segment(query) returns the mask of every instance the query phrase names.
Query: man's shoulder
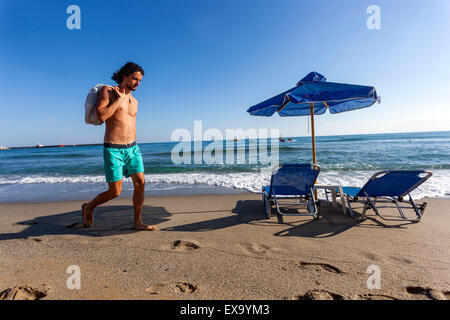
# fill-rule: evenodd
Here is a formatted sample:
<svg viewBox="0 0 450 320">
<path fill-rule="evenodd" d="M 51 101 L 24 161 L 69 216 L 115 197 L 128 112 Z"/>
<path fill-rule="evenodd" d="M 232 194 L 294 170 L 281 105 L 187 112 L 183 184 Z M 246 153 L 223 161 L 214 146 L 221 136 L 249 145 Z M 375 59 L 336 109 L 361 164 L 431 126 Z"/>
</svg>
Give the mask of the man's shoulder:
<svg viewBox="0 0 450 320">
<path fill-rule="evenodd" d="M 110 86 L 106 85 L 104 86 L 103 86 L 99 92 L 100 95 L 105 98 L 112 98 L 113 96 L 113 88 Z"/>
<path fill-rule="evenodd" d="M 101 92 L 104 93 L 108 93 L 113 91 L 113 88 L 112 87 L 108 85 L 104 85 L 101 89 Z"/>
</svg>

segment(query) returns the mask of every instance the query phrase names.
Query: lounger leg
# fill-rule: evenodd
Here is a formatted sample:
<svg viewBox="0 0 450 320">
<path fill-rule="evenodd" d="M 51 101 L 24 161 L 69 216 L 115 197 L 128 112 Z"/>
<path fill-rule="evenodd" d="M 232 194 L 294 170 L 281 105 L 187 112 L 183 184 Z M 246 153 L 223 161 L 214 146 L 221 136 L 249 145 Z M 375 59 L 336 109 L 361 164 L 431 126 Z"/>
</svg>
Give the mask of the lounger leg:
<svg viewBox="0 0 450 320">
<path fill-rule="evenodd" d="M 371 207 L 368 201 L 366 201 L 365 200 L 363 209 L 362 214 L 362 219 L 366 220 L 364 219 L 366 219 L 366 211 L 368 208 L 372 208 Z"/>
<path fill-rule="evenodd" d="M 319 211 L 317 207 L 313 191 L 311 188 L 311 199 L 307 200 L 307 196 L 305 199 L 305 203 L 308 213 L 291 213 L 293 214 L 287 213 L 282 213 L 280 207 L 280 205 L 277 198 L 275 194 L 271 194 L 271 198 L 275 204 L 276 210 L 279 216 L 312 216 L 316 219 L 320 218 L 319 217 Z"/>
<path fill-rule="evenodd" d="M 265 209 L 265 215 L 267 219 L 270 219 L 271 217 L 271 205 L 268 194 L 267 193 L 264 189 L 263 192 L 263 201 Z"/>
<path fill-rule="evenodd" d="M 314 212 L 309 212 L 313 214 L 314 219 L 319 219 L 319 212 L 317 207 L 316 202 L 315 196 L 313 191 L 311 187 L 310 191 L 311 193 L 312 202 L 314 210 Z"/>
<path fill-rule="evenodd" d="M 367 199 L 368 204 L 370 205 L 377 215 L 384 219 L 385 219 L 380 213 L 377 208 L 375 204 L 371 199 L 369 195 L 368 197 L 368 194 L 364 192 Z"/>
<path fill-rule="evenodd" d="M 364 221 L 365 217 L 364 220 L 362 217 L 360 218 L 356 216 L 351 206 L 350 200 L 350 196 L 349 195 L 345 195 L 345 196 L 347 203 L 350 216 L 359 222 L 360 222 Z"/>
<path fill-rule="evenodd" d="M 413 208 L 416 214 L 417 218 L 418 219 L 410 219 L 405 216 L 398 200 L 394 198 L 394 202 L 395 202 L 399 212 L 403 219 L 411 222 L 416 223 L 420 221 L 422 217 L 419 210 L 416 205 L 410 194 L 408 194 L 410 199 L 409 202 Z M 393 220 L 392 218 L 391 220 Z"/>
<path fill-rule="evenodd" d="M 283 214 L 280 209 L 279 206 L 276 196 L 277 195 L 273 195 L 273 199 L 276 206 L 277 213 L 281 216 L 283 215 Z"/>
<path fill-rule="evenodd" d="M 274 203 L 276 207 L 276 211 L 277 215 L 278 223 L 284 223 L 283 218 L 284 215 L 286 215 L 281 212 L 278 202 L 278 199 L 277 199 L 275 194 L 271 194 L 272 198 L 271 198 L 273 203 Z"/>
<path fill-rule="evenodd" d="M 393 219 L 385 218 L 379 211 L 375 204 L 370 198 L 371 197 L 367 197 L 367 199 L 370 205 L 374 210 L 377 215 L 381 218 L 388 221 L 405 221 L 403 220 L 409 221 L 415 223 L 419 222 L 421 220 L 421 216 L 420 213 L 410 195 L 410 203 L 413 207 L 415 211 L 418 218 L 416 219 L 410 219 L 406 217 L 403 213 L 402 209 L 398 200 L 393 197 L 393 200 L 396 205 L 399 212 L 402 218 L 403 219 Z M 366 196 L 368 196 L 367 193 Z"/>
<path fill-rule="evenodd" d="M 277 196 L 273 194 L 272 197 L 274 201 L 276 207 L 277 213 L 281 216 L 285 215 L 300 216 L 313 216 L 313 214 L 283 214 L 280 209 L 278 201 L 279 200 L 275 197 Z M 316 209 L 315 204 L 314 202 L 315 214 L 317 211 L 317 207 Z"/>
<path fill-rule="evenodd" d="M 266 199 L 266 193 L 264 187 L 262 190 L 262 203 L 263 207 L 265 207 Z"/>
<path fill-rule="evenodd" d="M 413 197 L 409 194 L 408 193 L 409 199 L 409 201 L 413 207 L 417 216 L 417 220 L 420 221 L 422 217 L 422 215 L 415 202 L 412 198 Z"/>
<path fill-rule="evenodd" d="M 398 201 L 394 196 L 393 199 L 396 205 L 399 212 L 399 213 L 403 219 L 409 220 L 410 219 L 406 218 L 401 207 L 400 206 L 399 202 Z"/>
</svg>

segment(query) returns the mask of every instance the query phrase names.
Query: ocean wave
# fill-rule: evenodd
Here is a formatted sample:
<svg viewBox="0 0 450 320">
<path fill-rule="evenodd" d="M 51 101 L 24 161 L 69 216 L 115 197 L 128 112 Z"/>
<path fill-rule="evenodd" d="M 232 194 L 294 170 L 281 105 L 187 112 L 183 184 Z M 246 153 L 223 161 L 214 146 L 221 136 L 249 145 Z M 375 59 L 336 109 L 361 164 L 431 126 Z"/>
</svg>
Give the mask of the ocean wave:
<svg viewBox="0 0 450 320">
<path fill-rule="evenodd" d="M 152 189 L 156 184 L 163 184 L 165 187 L 181 185 L 194 187 L 199 185 L 203 185 L 236 189 L 242 189 L 255 193 L 259 193 L 262 187 L 270 183 L 271 170 L 267 169 L 260 172 L 222 173 L 182 173 L 160 174 L 147 174 L 145 178 L 148 188 Z M 93 186 L 98 185 L 103 187 L 106 182 L 104 175 L 95 175 L 91 176 L 22 176 L 8 177 L 0 176 L 0 185 L 3 191 L 13 187 L 16 192 L 19 191 L 20 186 L 30 185 L 53 184 L 75 185 L 80 184 L 80 188 L 89 188 L 89 185 Z M 361 187 L 376 171 L 368 170 L 370 171 L 333 171 L 321 172 L 318 178 L 317 184 L 350 186 Z M 450 170 L 435 170 L 431 178 L 412 193 L 414 197 L 418 198 L 427 197 L 448 197 L 450 193 Z M 124 179 L 124 184 L 131 184 L 131 178 Z"/>
<path fill-rule="evenodd" d="M 23 166 L 22 163 L 6 166 L 0 162 L 0 172 L 9 172 L 8 175 L 0 175 L 0 184 L 2 179 L 11 180 L 10 176 L 18 176 L 24 179 L 42 177 L 42 176 L 69 180 L 81 175 L 80 173 L 87 177 L 91 177 L 97 175 L 102 176 L 104 173 L 103 163 L 97 159 L 89 159 L 81 163 L 73 162 L 67 163 L 63 161 L 46 161 L 34 166 Z M 192 163 L 182 164 L 175 164 L 171 162 L 146 159 L 144 162 L 145 174 L 175 174 L 206 173 L 212 174 L 241 173 L 251 173 L 258 172 L 266 166 L 258 162 L 255 157 L 240 157 L 234 158 L 233 162 L 242 161 L 242 163 L 237 163 L 227 164 L 227 157 L 215 159 L 220 160 L 224 163 L 206 164 L 202 158 L 202 164 L 195 164 L 193 159 L 189 159 Z M 428 162 L 426 157 L 418 159 L 413 159 L 403 162 L 400 161 L 408 158 L 396 159 L 387 162 L 382 159 L 368 161 L 347 157 L 347 159 L 339 154 L 332 157 L 321 157 L 320 166 L 323 172 L 337 171 L 342 172 L 385 170 L 450 170 L 450 163 L 432 163 Z M 302 157 L 298 156 L 281 157 L 280 163 L 310 163 L 311 159 L 307 156 Z M 272 161 L 269 155 L 265 160 Z"/>
</svg>

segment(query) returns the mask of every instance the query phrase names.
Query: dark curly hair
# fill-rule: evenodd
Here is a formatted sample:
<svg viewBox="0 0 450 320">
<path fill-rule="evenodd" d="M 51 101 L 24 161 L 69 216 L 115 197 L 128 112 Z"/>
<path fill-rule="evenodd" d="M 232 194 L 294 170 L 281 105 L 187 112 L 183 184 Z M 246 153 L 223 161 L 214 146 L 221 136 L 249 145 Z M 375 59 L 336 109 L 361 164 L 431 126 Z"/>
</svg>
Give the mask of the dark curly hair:
<svg viewBox="0 0 450 320">
<path fill-rule="evenodd" d="M 113 74 L 111 78 L 113 80 L 117 83 L 119 84 L 123 81 L 123 77 L 124 75 L 128 76 L 133 73 L 136 72 L 141 72 L 142 75 L 144 75 L 144 71 L 142 67 L 132 62 L 127 62 L 121 69 Z"/>
</svg>

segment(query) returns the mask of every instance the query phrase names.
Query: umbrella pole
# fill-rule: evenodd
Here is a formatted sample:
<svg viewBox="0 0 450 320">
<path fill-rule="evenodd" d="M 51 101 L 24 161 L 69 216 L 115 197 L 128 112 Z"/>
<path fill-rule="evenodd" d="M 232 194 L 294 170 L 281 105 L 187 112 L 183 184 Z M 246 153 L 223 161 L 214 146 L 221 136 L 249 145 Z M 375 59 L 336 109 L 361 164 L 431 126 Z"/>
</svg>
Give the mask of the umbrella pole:
<svg viewBox="0 0 450 320">
<path fill-rule="evenodd" d="M 315 164 L 317 164 L 316 159 L 316 154 L 315 135 L 314 116 L 314 104 L 312 103 L 310 104 L 311 116 L 311 123 L 312 141 L 313 160 L 314 165 Z M 318 196 L 317 189 L 314 190 L 316 201 L 318 198 Z M 316 185 L 316 182 L 315 183 Z"/>
<path fill-rule="evenodd" d="M 311 122 L 312 140 L 313 160 L 313 163 L 316 164 L 316 152 L 315 139 L 315 135 L 314 118 L 314 104 L 312 103 L 310 104 L 311 114 Z"/>
</svg>

